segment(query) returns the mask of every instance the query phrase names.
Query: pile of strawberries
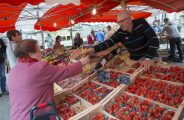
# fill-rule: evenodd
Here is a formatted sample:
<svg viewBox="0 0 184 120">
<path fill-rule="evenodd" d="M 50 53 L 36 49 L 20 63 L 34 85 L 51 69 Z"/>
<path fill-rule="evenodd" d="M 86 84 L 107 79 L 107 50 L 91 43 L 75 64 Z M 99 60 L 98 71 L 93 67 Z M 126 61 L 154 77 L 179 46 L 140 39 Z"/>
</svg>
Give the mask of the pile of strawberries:
<svg viewBox="0 0 184 120">
<path fill-rule="evenodd" d="M 175 82 L 184 83 L 184 68 L 176 66 L 172 66 L 168 68 L 166 68 L 159 66 L 151 66 L 150 69 L 144 72 L 143 75 L 150 78 L 162 79 L 163 80 Z"/>
<path fill-rule="evenodd" d="M 129 92 L 146 98 L 163 103 L 164 104 L 170 105 L 177 108 L 181 103 L 184 98 L 184 84 L 183 86 L 179 86 L 170 84 L 160 81 L 159 82 L 151 79 L 149 78 L 138 78 L 135 80 L 135 84 L 130 85 L 127 90 L 127 92 Z"/>
<path fill-rule="evenodd" d="M 102 113 L 98 113 L 98 114 L 93 115 L 95 116 L 90 117 L 90 120 L 116 120 L 118 119 L 109 118 L 103 114 Z"/>
<path fill-rule="evenodd" d="M 63 101 L 62 99 L 60 105 L 57 106 L 57 109 L 59 114 L 62 118 L 63 120 L 67 120 L 71 117 L 75 115 L 76 115 L 76 113 L 70 106 L 78 102 L 80 102 L 78 101 L 80 100 L 75 97 L 71 95 L 66 95 L 68 96 L 64 96 Z"/>
<path fill-rule="evenodd" d="M 73 109 L 68 106 L 64 104 L 61 104 L 61 105 L 57 107 L 58 112 L 60 116 L 61 116 L 63 120 L 67 120 L 71 117 L 75 115 L 76 115 L 76 113 Z"/>
<path fill-rule="evenodd" d="M 129 96 L 128 94 L 124 93 L 125 94 L 121 94 L 115 98 L 115 102 L 114 102 L 109 106 L 106 109 L 107 112 L 113 115 L 119 119 L 122 120 L 153 120 L 158 119 L 167 120 L 171 120 L 174 115 L 174 111 L 169 111 L 165 108 L 163 107 L 146 100 L 139 99 L 138 97 L 134 96 Z"/>
<path fill-rule="evenodd" d="M 101 100 L 108 94 L 113 90 L 111 89 L 107 89 L 109 88 L 103 87 L 102 86 L 95 84 L 97 83 L 89 82 L 83 85 L 75 91 L 76 94 L 82 98 L 93 104 L 95 104 L 99 102 Z"/>
</svg>

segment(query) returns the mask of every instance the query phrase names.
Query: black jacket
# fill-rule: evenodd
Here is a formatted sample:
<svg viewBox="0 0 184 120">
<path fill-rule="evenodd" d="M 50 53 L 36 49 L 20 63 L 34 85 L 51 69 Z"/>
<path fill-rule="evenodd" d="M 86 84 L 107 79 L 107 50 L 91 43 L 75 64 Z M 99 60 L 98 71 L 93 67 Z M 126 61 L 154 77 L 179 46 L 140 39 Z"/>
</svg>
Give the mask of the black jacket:
<svg viewBox="0 0 184 120">
<path fill-rule="evenodd" d="M 111 38 L 103 42 L 96 46 L 94 46 L 95 52 L 99 52 L 113 46 L 119 42 L 122 42 L 130 53 L 130 58 L 134 60 L 139 60 L 139 59 L 144 57 L 147 58 L 151 58 L 158 57 L 157 50 L 159 47 L 159 41 L 154 31 L 150 25 L 149 25 L 145 19 L 136 19 L 138 20 L 133 20 L 133 28 L 132 33 L 130 33 L 126 31 L 123 31 L 120 27 L 111 37 Z"/>
<path fill-rule="evenodd" d="M 1 45 L 0 50 L 0 63 L 4 63 L 6 58 L 6 50 L 7 46 L 6 45 L 2 39 L 0 39 L 0 47 Z"/>
</svg>

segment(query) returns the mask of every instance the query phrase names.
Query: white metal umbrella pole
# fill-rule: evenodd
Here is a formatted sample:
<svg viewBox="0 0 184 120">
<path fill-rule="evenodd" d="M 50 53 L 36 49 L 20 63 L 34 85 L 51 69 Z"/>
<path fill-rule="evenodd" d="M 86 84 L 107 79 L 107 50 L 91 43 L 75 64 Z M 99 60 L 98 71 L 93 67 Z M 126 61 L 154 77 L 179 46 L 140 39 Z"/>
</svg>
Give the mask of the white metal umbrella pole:
<svg viewBox="0 0 184 120">
<path fill-rule="evenodd" d="M 37 13 L 37 18 L 39 23 L 40 29 L 41 34 L 42 42 L 43 49 L 45 49 L 45 45 L 44 34 L 42 29 L 42 25 L 40 20 L 39 11 L 40 7 L 39 9 L 39 5 L 38 4 Z"/>
<path fill-rule="evenodd" d="M 44 34 L 42 29 L 42 25 L 40 21 L 40 19 L 38 20 L 39 22 L 40 30 L 41 34 L 42 42 L 43 49 L 45 49 L 45 45 Z"/>
</svg>

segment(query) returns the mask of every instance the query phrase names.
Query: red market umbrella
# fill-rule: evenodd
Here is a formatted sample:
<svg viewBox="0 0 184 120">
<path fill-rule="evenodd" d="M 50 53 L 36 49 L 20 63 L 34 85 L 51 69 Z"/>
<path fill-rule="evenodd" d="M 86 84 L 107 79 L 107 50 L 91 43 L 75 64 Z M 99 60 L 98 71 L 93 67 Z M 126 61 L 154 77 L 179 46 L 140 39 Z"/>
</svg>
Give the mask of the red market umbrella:
<svg viewBox="0 0 184 120">
<path fill-rule="evenodd" d="M 110 10 L 110 11 L 102 13 L 103 14 L 99 15 L 83 20 L 81 21 L 83 22 L 117 22 L 117 14 L 123 11 L 121 10 Z M 133 19 L 143 18 L 147 18 L 151 16 L 153 14 L 149 12 L 134 11 L 130 11 L 131 15 Z"/>
<path fill-rule="evenodd" d="M 76 24 L 77 23 L 81 22 L 81 21 L 91 17 L 93 16 L 91 12 L 94 8 L 95 7 L 97 11 L 97 14 L 100 14 L 106 11 L 108 11 L 113 8 L 119 5 L 119 2 L 114 1 L 110 0 L 96 0 L 95 2 L 93 1 L 81 0 L 81 5 L 77 6 L 70 4 L 66 6 L 60 5 L 57 6 L 53 8 L 48 11 L 40 18 L 40 22 L 42 26 L 42 30 L 55 31 L 60 29 L 63 28 L 70 26 L 70 20 L 74 20 Z M 34 28 L 38 30 L 40 30 L 40 27 L 39 22 L 37 22 Z"/>
<path fill-rule="evenodd" d="M 15 29 L 15 24 L 17 20 L 18 19 L 21 12 L 24 8 L 26 5 L 27 4 L 22 4 L 18 6 L 15 7 L 10 5 L 4 4 L 0 4 L 0 14 L 1 12 L 0 17 L 0 32 L 7 32 L 5 31 Z"/>
<path fill-rule="evenodd" d="M 43 2 L 46 3 L 50 4 L 59 3 L 65 5 L 71 3 L 78 5 L 80 4 L 80 0 L 0 0 L 1 3 L 5 3 L 10 5 L 17 6 L 23 3 L 27 3 L 33 5 L 37 5 Z"/>
<path fill-rule="evenodd" d="M 166 11 L 169 13 L 174 12 L 178 12 L 184 10 L 184 0 L 143 0 L 141 1 L 148 5 L 152 7 Z"/>
<path fill-rule="evenodd" d="M 127 4 L 138 5 L 147 5 L 157 9 L 163 10 L 169 13 L 174 12 L 179 12 L 183 10 L 184 10 L 184 0 L 127 0 L 126 2 Z"/>
<path fill-rule="evenodd" d="M 42 0 L 37 1 L 27 0 L 21 0 L 14 2 L 16 1 L 8 0 L 1 0 L 1 2 L 5 2 L 2 4 L 0 4 L 1 5 L 0 10 L 2 14 L 0 16 L 0 26 L 1 28 L 0 32 L 4 32 L 13 29 L 15 29 L 15 25 L 17 21 L 22 21 L 33 20 L 38 20 L 38 22 L 36 23 L 34 28 L 38 30 L 43 30 L 54 31 L 58 30 L 64 27 L 68 27 L 70 22 L 69 22 L 71 17 L 75 19 L 76 23 L 80 22 L 80 20 L 88 18 L 92 16 L 91 14 L 91 10 L 96 6 L 98 13 L 100 14 L 105 11 L 107 11 L 117 6 L 119 3 L 115 1 L 109 0 L 90 0 L 92 1 L 86 0 L 67 0 L 73 2 L 73 3 L 65 5 L 59 4 L 49 10 L 40 18 L 39 16 L 35 15 L 31 15 L 31 11 L 29 11 L 30 7 L 26 12 L 26 15 L 22 15 L 22 11 L 25 11 L 25 7 L 27 7 L 28 3 L 35 5 L 39 4 L 41 2 L 45 2 Z M 81 3 L 80 5 L 76 5 L 72 4 L 78 2 L 76 1 L 80 1 Z M 52 26 L 54 21 L 56 25 L 57 23 L 57 26 Z M 11 6 L 13 5 L 19 5 L 17 6 Z M 40 29 L 40 23 L 42 28 Z M 57 1 L 58 0 L 51 0 L 53 1 Z M 20 18 L 19 19 L 20 16 L 24 16 Z M 63 1 L 64 0 L 60 0 L 58 1 Z M 7 4 L 3 4 L 5 3 L 9 3 Z M 50 0 L 45 0 L 48 1 Z M 22 3 L 25 2 L 27 3 Z"/>
</svg>

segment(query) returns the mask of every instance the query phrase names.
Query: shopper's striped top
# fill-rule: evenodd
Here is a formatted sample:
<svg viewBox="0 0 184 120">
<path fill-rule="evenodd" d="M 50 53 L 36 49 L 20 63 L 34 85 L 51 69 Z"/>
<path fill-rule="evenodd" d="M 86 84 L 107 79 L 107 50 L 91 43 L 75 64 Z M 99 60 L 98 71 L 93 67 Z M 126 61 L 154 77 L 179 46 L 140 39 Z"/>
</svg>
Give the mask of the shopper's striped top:
<svg viewBox="0 0 184 120">
<path fill-rule="evenodd" d="M 122 42 L 127 48 L 130 53 L 131 60 L 132 59 L 137 60 L 143 57 L 148 58 L 158 57 L 157 50 L 159 47 L 159 41 L 154 31 L 151 26 L 147 23 L 145 19 L 136 19 L 138 20 L 133 20 L 133 28 L 132 33 L 131 33 L 124 31 L 120 28 L 113 34 L 111 38 L 98 45 L 94 46 L 95 52 L 98 52 L 106 49 L 113 46 L 114 45 L 119 42 Z"/>
</svg>

